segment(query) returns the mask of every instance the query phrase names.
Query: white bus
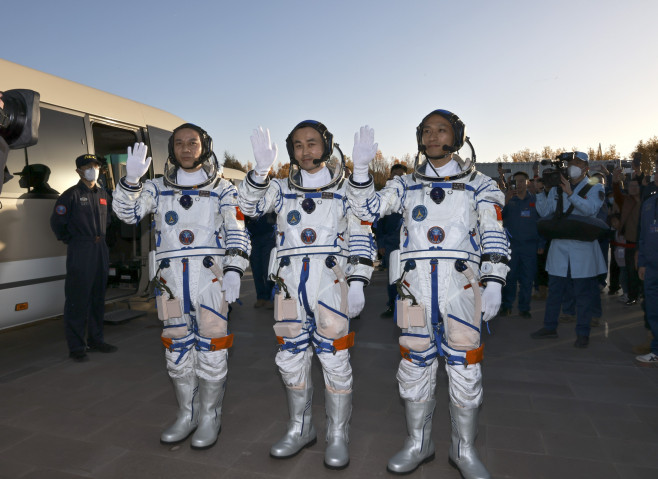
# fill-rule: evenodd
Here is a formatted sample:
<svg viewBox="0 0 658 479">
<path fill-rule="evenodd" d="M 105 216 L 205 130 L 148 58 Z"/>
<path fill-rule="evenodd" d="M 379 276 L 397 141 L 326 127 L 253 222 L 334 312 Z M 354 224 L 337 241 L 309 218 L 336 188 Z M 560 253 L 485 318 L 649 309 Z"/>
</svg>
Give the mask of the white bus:
<svg viewBox="0 0 658 479">
<path fill-rule="evenodd" d="M 0 197 L 0 329 L 14 326 L 58 315 L 63 313 L 66 246 L 54 238 L 49 221 L 57 196 L 78 182 L 79 177 L 75 171 L 75 158 L 89 152 L 105 159 L 106 165 L 102 170 L 99 182 L 111 193 L 116 183 L 125 173 L 126 149 L 137 141 L 144 141 L 149 147 L 149 153 L 153 160 L 149 175 L 162 174 L 167 154 L 168 140 L 173 129 L 186 121 L 176 116 L 152 107 L 0 59 L 0 91 L 25 88 L 40 93 L 40 122 L 37 145 L 9 152 L 6 169 L 15 176 L 4 183 Z M 149 217 L 136 225 L 125 225 L 114 216 L 106 234 L 110 253 L 110 268 L 106 301 L 115 301 L 141 292 L 147 283 L 147 257 L 152 245 Z M 50 172 L 46 180 L 49 194 L 40 194 L 33 182 L 20 181 L 21 173 L 28 174 Z M 245 173 L 227 168 L 224 173 L 228 178 L 241 179 Z"/>
</svg>

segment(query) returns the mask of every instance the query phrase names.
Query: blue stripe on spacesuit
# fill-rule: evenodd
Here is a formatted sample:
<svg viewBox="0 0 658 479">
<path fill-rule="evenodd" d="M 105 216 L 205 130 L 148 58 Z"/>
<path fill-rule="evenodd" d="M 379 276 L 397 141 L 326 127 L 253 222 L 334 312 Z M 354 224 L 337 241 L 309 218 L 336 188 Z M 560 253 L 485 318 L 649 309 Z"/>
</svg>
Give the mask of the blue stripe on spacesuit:
<svg viewBox="0 0 658 479">
<path fill-rule="evenodd" d="M 209 311 L 216 315 L 222 319 L 226 321 L 229 319 L 218 312 L 211 308 L 205 305 L 201 304 L 200 307 Z"/>
<path fill-rule="evenodd" d="M 370 235 L 354 235 L 350 237 L 349 249 L 351 254 L 358 254 L 360 253 L 368 257 L 374 254 L 373 253 L 372 241 Z"/>
<path fill-rule="evenodd" d="M 190 301 L 189 278 L 189 262 L 187 258 L 182 258 L 183 270 L 183 311 L 186 315 L 190 313 L 190 305 L 191 301 Z"/>
<path fill-rule="evenodd" d="M 434 328 L 439 322 L 443 322 L 439 308 L 438 295 L 438 260 L 433 258 L 430 262 L 431 266 L 431 285 L 432 289 L 431 296 L 431 321 Z"/>
<path fill-rule="evenodd" d="M 439 187 L 443 188 L 452 189 L 452 185 L 455 183 L 449 182 L 433 182 L 429 185 L 425 185 L 420 183 L 405 187 L 406 190 L 414 190 L 421 189 L 425 186 L 429 188 L 434 188 Z M 475 192 L 475 189 L 471 186 L 465 183 L 456 182 L 456 184 L 464 185 L 464 189 L 470 191 Z"/>
<path fill-rule="evenodd" d="M 475 240 L 475 234 L 473 234 L 469 233 L 469 238 L 474 251 L 478 251 L 478 248 L 477 244 Z"/>
<path fill-rule="evenodd" d="M 315 192 L 311 193 L 306 193 L 302 194 L 288 193 L 282 196 L 287 199 L 306 198 L 337 199 L 343 199 L 343 196 L 337 193 L 325 192 L 324 193 L 320 192 Z M 327 195 L 332 195 L 332 198 L 328 198 Z"/>
<path fill-rule="evenodd" d="M 249 240 L 247 235 L 243 230 L 226 230 L 226 237 L 227 247 L 236 247 L 242 250 L 247 251 L 249 244 Z"/>
<path fill-rule="evenodd" d="M 180 352 L 176 360 L 175 359 L 175 364 L 178 364 L 184 356 L 191 348 L 196 343 L 196 339 L 193 334 L 189 334 L 183 338 L 172 338 L 172 345 L 168 348 L 170 352 Z"/>
<path fill-rule="evenodd" d="M 476 327 L 476 326 L 453 315 L 449 314 L 448 313 L 448 317 L 460 323 L 473 329 L 479 333 L 480 331 L 480 329 Z"/>
<path fill-rule="evenodd" d="M 348 321 L 348 326 L 349 324 L 349 319 L 347 315 L 336 309 L 331 307 L 325 303 L 321 301 L 318 301 L 318 304 L 323 306 L 327 309 L 338 315 L 339 315 L 347 319 Z"/>
<path fill-rule="evenodd" d="M 303 262 L 299 285 L 298 288 L 298 295 L 303 305 L 305 310 L 308 317 L 315 318 L 309 304 L 308 299 L 306 288 L 306 283 L 309 277 L 310 263 L 310 259 L 307 257 L 302 260 Z"/>
<path fill-rule="evenodd" d="M 166 190 L 159 193 L 163 196 L 173 196 L 177 194 L 192 196 L 196 196 L 200 195 L 200 192 L 203 191 L 204 192 L 204 196 L 209 194 L 210 196 L 219 198 L 220 196 L 215 192 L 204 190 Z"/>
</svg>

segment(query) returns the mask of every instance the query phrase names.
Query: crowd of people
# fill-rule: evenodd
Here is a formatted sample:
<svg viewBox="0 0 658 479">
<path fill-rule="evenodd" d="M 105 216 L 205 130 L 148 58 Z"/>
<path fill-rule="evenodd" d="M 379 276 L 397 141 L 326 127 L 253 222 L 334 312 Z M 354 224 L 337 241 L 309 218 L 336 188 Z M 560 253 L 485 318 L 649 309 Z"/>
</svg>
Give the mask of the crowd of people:
<svg viewBox="0 0 658 479">
<path fill-rule="evenodd" d="M 546 301 L 543 327 L 530 336 L 535 339 L 556 338 L 559 323 L 576 322 L 576 347 L 584 348 L 588 346 L 590 329 L 601 324 L 601 294 L 612 296 L 629 307 L 639 306 L 643 309 L 649 340 L 633 348 L 638 364 L 658 365 L 656 338 L 658 331 L 655 318 L 656 297 L 645 292 L 652 286 L 644 281 L 649 264 L 645 256 L 656 244 L 652 235 L 654 218 L 650 216 L 658 188 L 658 176 L 642 173 L 640 157 L 636 156 L 625 172 L 619 164 L 593 164 L 584 152 L 573 152 L 563 155 L 566 161 L 562 171 L 556 171 L 551 165 L 540 174 L 538 163 L 533 166 L 533 178 L 523 171 L 506 176 L 500 164 L 498 184 L 505 193 L 504 223 L 511 243 L 511 262 L 499 316 L 510 316 L 518 291 L 518 310 L 521 317 L 530 318 L 529 308 L 530 298 Z M 555 210 L 561 210 L 572 229 L 585 230 L 596 226 L 601 231 L 594 240 L 554 237 L 539 234 L 543 222 L 556 219 Z M 548 188 L 544 178 L 560 174 L 560 183 Z"/>
</svg>

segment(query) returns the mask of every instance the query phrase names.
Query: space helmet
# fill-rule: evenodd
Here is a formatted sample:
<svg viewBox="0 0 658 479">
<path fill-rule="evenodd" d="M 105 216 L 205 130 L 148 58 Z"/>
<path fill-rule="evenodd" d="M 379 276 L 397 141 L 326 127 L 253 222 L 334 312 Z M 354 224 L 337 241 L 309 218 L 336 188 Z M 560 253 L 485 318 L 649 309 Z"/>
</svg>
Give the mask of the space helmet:
<svg viewBox="0 0 658 479">
<path fill-rule="evenodd" d="M 305 120 L 296 125 L 292 130 L 286 139 L 286 145 L 290 161 L 289 175 L 288 178 L 290 187 L 303 191 L 320 191 L 328 189 L 343 181 L 345 169 L 345 163 L 344 156 L 338 144 L 333 142 L 333 135 L 324 124 L 313 120 Z M 312 162 L 317 165 L 324 163 L 329 173 L 327 183 L 310 187 L 303 185 L 302 167 L 295 158 L 294 150 L 293 135 L 297 130 L 308 127 L 312 128 L 319 133 L 324 145 L 323 152 L 321 158 L 315 159 Z"/>
<path fill-rule="evenodd" d="M 174 129 L 169 139 L 168 146 L 168 156 L 165 165 L 163 179 L 166 185 L 176 188 L 190 188 L 190 185 L 179 185 L 177 181 L 178 173 L 181 166 L 175 156 L 174 147 L 174 136 L 179 130 L 186 129 L 192 129 L 198 133 L 201 141 L 202 148 L 202 152 L 199 158 L 194 162 L 194 166 L 202 165 L 202 169 L 205 173 L 207 177 L 204 181 L 199 184 L 193 186 L 197 188 L 203 187 L 213 182 L 217 178 L 221 171 L 221 166 L 216 156 L 213 151 L 213 144 L 212 139 L 205 130 L 195 124 L 185 123 Z"/>
<path fill-rule="evenodd" d="M 433 166 L 429 160 L 441 159 L 450 156 L 460 165 L 461 173 L 447 178 L 450 180 L 455 180 L 470 174 L 474 171 L 476 158 L 475 152 L 470 140 L 466 135 L 466 127 L 462 120 L 455 114 L 447 110 L 442 109 L 438 109 L 427 114 L 416 128 L 416 135 L 418 150 L 414 164 L 414 176 L 419 179 L 429 181 L 436 180 L 438 175 Z M 427 120 L 434 115 L 439 115 L 448 121 L 452 127 L 454 135 L 453 144 L 450 146 L 444 145 L 445 154 L 437 157 L 429 157 L 427 156 L 425 147 L 422 142 L 423 129 Z"/>
</svg>

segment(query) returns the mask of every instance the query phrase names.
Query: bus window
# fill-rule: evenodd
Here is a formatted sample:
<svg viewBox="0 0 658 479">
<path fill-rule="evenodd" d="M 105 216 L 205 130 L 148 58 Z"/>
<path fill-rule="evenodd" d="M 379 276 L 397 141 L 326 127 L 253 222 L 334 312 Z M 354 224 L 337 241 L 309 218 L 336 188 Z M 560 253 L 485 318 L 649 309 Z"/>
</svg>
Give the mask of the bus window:
<svg viewBox="0 0 658 479">
<path fill-rule="evenodd" d="M 42 107 L 39 131 L 39 142 L 35 145 L 27 148 L 28 160 L 28 165 L 44 165 L 50 170 L 48 185 L 57 192 L 62 193 L 80 180 L 79 176 L 76 172 L 75 159 L 79 156 L 88 152 L 83 117 L 57 111 Z"/>
<path fill-rule="evenodd" d="M 55 198 L 67 189 L 77 183 L 79 177 L 75 171 L 75 158 L 87 152 L 83 117 L 69 114 L 41 107 L 39 133 L 39 140 L 37 144 L 27 148 L 27 163 L 25 149 L 17 150 L 10 150 L 7 165 L 9 171 L 14 177 L 3 186 L 3 195 L 19 198 Z"/>
<path fill-rule="evenodd" d="M 135 131 L 92 121 L 92 130 L 94 142 L 94 149 L 96 156 L 105 159 L 106 167 L 102 169 L 99 181 L 111 194 L 120 178 L 125 175 L 125 166 L 127 155 L 127 148 L 133 146 L 135 142 L 139 141 Z"/>
<path fill-rule="evenodd" d="M 2 189 L 2 196 L 13 198 L 17 198 L 28 191 L 19 185 L 20 177 L 20 173 L 26 165 L 26 156 L 25 149 L 19 149 L 17 150 L 9 150 L 6 166 L 9 173 L 14 176 L 10 180 L 5 182 Z"/>
<path fill-rule="evenodd" d="M 152 126 L 147 126 L 150 146 L 149 154 L 152 158 L 153 173 L 157 176 L 162 176 L 166 160 L 168 156 L 168 142 L 172 132 Z"/>
</svg>

